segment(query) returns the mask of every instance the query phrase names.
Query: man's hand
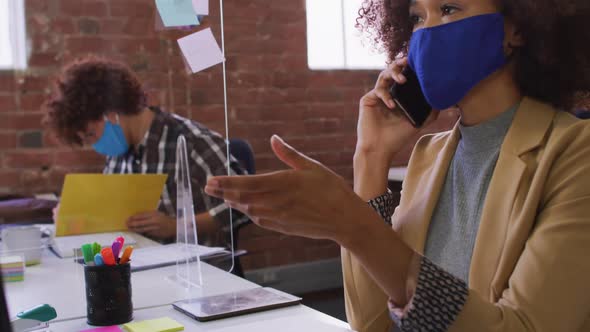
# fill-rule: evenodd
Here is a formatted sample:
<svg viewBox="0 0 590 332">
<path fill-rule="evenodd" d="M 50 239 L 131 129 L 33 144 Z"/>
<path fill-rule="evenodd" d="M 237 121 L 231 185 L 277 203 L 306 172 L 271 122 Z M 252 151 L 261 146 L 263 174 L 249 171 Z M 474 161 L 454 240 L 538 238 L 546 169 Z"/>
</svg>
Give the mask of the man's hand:
<svg viewBox="0 0 590 332">
<path fill-rule="evenodd" d="M 152 211 L 150 212 L 140 213 L 133 216 L 128 219 L 127 224 L 129 230 L 142 234 L 145 234 L 151 237 L 159 239 L 168 239 L 176 236 L 176 218 L 168 216 L 161 212 L 157 211 Z"/>
<path fill-rule="evenodd" d="M 57 216 L 58 218 L 60 204 L 58 203 L 52 210 L 52 217 L 54 222 L 58 221 L 57 220 Z"/>
</svg>

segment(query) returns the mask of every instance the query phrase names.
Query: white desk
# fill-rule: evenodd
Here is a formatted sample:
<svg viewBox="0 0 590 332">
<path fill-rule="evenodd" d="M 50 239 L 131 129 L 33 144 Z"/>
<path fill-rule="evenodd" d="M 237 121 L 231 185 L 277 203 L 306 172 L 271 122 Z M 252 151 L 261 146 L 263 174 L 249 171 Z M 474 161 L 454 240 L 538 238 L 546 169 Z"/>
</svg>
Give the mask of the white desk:
<svg viewBox="0 0 590 332">
<path fill-rule="evenodd" d="M 393 167 L 389 169 L 388 176 L 388 180 L 390 181 L 394 181 L 403 182 L 407 172 L 407 167 Z"/>
<path fill-rule="evenodd" d="M 248 330 L 265 331 L 315 330 L 330 331 L 347 331 L 347 324 L 301 305 L 296 307 L 288 308 L 208 323 L 200 323 L 174 310 L 170 304 L 179 300 L 195 297 L 216 295 L 229 292 L 256 288 L 256 284 L 206 264 L 202 263 L 204 288 L 193 288 L 189 294 L 184 287 L 171 281 L 167 277 L 174 275 L 176 270 L 175 266 L 132 273 L 132 294 L 136 320 L 169 316 L 183 323 L 188 331 L 216 330 L 223 331 L 244 331 Z M 21 311 L 42 303 L 51 304 L 56 310 L 59 316 L 51 324 L 52 331 L 78 331 L 86 326 L 86 304 L 83 266 L 74 262 L 73 259 L 59 259 L 49 252 L 44 252 L 42 265 L 27 267 L 25 274 L 25 282 L 5 283 L 9 311 L 11 316 Z"/>
<path fill-rule="evenodd" d="M 143 320 L 164 317 L 169 317 L 184 325 L 185 331 L 232 332 L 243 332 L 247 331 L 264 332 L 300 332 L 304 331 L 341 332 L 350 331 L 348 324 L 309 308 L 302 305 L 263 312 L 203 323 L 197 321 L 177 311 L 171 305 L 134 311 L 134 320 Z M 90 328 L 86 323 L 86 319 L 77 319 L 50 325 L 53 332 L 66 331 L 78 331 Z"/>
</svg>

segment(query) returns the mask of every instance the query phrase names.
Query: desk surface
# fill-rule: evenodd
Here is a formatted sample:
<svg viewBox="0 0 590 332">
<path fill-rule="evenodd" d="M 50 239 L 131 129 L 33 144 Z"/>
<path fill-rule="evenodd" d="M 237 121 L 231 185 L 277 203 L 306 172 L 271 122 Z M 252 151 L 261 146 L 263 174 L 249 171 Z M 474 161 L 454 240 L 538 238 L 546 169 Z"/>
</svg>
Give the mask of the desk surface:
<svg viewBox="0 0 590 332">
<path fill-rule="evenodd" d="M 275 331 L 290 328 L 300 330 L 346 331 L 348 324 L 301 305 L 296 307 L 288 308 L 208 323 L 200 323 L 174 310 L 169 304 L 187 298 L 215 295 L 257 287 L 259 286 L 202 262 L 203 288 L 192 288 L 188 293 L 186 288 L 169 279 L 177 273 L 175 266 L 132 273 L 133 299 L 136 320 L 169 316 L 191 327 L 190 331 L 212 330 L 229 331 L 247 331 L 250 326 L 257 331 Z M 11 316 L 25 309 L 44 303 L 52 305 L 58 313 L 58 317 L 51 325 L 52 331 L 76 331 L 86 326 L 86 305 L 83 266 L 74 262 L 73 259 L 59 259 L 46 249 L 41 265 L 26 268 L 25 282 L 5 283 L 9 311 Z M 142 246 L 154 245 L 146 240 Z"/>
<path fill-rule="evenodd" d="M 388 176 L 388 180 L 390 181 L 394 181 L 403 182 L 407 172 L 407 167 L 403 166 L 401 167 L 393 167 L 389 169 Z"/>
<path fill-rule="evenodd" d="M 318 331 L 327 332 L 344 332 L 349 331 L 348 324 L 309 308 L 302 305 L 263 312 L 208 322 L 199 322 L 177 311 L 171 305 L 139 310 L 134 311 L 135 321 L 165 317 L 169 317 L 177 321 L 185 326 L 185 331 L 234 332 L 254 331 L 259 332 L 274 332 L 278 331 L 285 332 Z M 78 331 L 90 328 L 84 318 L 51 324 L 51 331 Z"/>
</svg>

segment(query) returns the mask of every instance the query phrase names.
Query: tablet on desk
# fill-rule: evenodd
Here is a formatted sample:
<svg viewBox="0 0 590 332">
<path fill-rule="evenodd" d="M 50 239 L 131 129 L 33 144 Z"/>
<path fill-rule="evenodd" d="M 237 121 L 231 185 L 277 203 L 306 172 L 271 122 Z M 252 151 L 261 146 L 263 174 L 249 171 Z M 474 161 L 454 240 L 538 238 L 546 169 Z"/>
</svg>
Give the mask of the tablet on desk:
<svg viewBox="0 0 590 332">
<path fill-rule="evenodd" d="M 236 316 L 263 311 L 295 305 L 300 303 L 301 298 L 296 297 L 271 288 L 261 287 L 248 290 L 197 299 L 191 299 L 177 302 L 172 305 L 175 309 L 201 322 L 209 321 Z"/>
</svg>

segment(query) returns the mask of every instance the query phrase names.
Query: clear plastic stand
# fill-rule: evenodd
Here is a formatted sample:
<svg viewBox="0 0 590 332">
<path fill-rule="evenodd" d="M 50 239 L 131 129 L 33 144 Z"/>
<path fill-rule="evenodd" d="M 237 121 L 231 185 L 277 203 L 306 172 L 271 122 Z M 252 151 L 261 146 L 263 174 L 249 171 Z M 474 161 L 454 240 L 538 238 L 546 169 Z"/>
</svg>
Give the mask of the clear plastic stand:
<svg viewBox="0 0 590 332">
<path fill-rule="evenodd" d="M 179 251 L 183 253 L 178 256 L 176 264 L 176 275 L 169 278 L 184 286 L 189 292 L 192 287 L 203 287 L 203 281 L 200 254 L 198 244 L 198 239 L 196 222 L 194 210 L 190 175 L 185 137 L 181 135 L 178 137 L 176 154 L 177 158 L 176 183 L 177 183 L 177 244 Z M 196 260 L 190 259 L 196 256 Z"/>
<path fill-rule="evenodd" d="M 186 141 L 183 136 L 179 136 L 177 143 L 176 161 L 177 165 L 176 175 L 177 191 L 177 244 L 179 252 L 176 267 L 176 275 L 167 278 L 184 286 L 189 294 L 193 287 L 202 288 L 204 283 L 200 255 L 202 251 L 199 246 L 197 226 L 193 203 L 192 184 L 189 163 L 190 161 Z M 225 55 L 223 0 L 220 0 L 221 46 L 224 59 L 222 63 L 225 124 L 225 134 L 227 166 L 227 174 L 232 175 L 231 158 L 229 146 L 229 125 L 226 66 Z M 234 229 L 232 209 L 229 209 L 229 216 L 227 222 L 223 219 L 221 227 L 227 236 L 224 240 L 227 245 L 226 257 L 223 261 L 228 268 L 221 268 L 231 273 L 235 267 Z M 206 196 L 202 187 L 193 188 L 200 191 Z M 199 185 L 205 186 L 205 182 Z"/>
</svg>

